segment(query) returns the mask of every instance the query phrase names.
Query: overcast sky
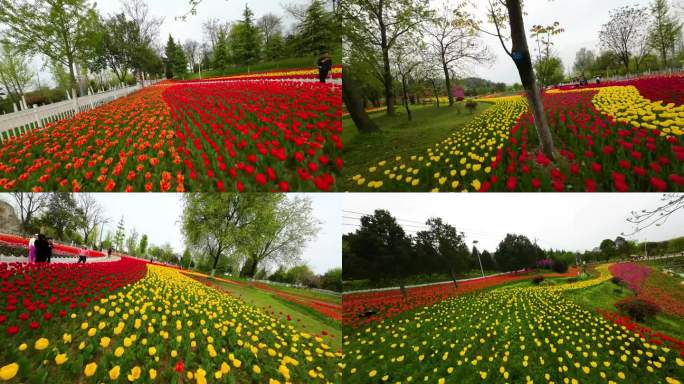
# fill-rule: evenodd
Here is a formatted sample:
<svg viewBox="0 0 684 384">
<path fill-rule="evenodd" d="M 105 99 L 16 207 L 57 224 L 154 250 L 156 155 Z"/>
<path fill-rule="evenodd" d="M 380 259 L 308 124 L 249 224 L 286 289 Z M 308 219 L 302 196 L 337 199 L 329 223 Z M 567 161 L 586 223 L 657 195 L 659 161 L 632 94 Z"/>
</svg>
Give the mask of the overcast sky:
<svg viewBox="0 0 684 384">
<path fill-rule="evenodd" d="M 622 233 L 632 233 L 634 228 L 626 219 L 632 210 L 651 209 L 660 206 L 662 194 L 571 193 L 509 193 L 461 194 L 457 193 L 441 194 L 420 193 L 370 194 L 355 193 L 346 195 L 344 201 L 344 232 L 349 233 L 357 228 L 359 213 L 371 213 L 376 209 L 386 209 L 396 218 L 403 220 L 399 222 L 407 232 L 414 233 L 424 228 L 422 224 L 430 217 L 440 217 L 466 234 L 467 245 L 472 246 L 472 240 L 479 240 L 478 248 L 493 251 L 507 233 L 523 234 L 532 240 L 536 238 L 540 247 L 578 251 L 596 248 L 604 238 L 614 239 Z M 684 236 L 684 209 L 674 213 L 662 227 L 652 227 L 627 239 L 657 241 Z"/>
<path fill-rule="evenodd" d="M 602 25 L 609 20 L 609 11 L 625 5 L 639 5 L 644 6 L 649 4 L 649 0 L 525 0 L 525 9 L 527 13 L 525 17 L 525 29 L 529 31 L 533 25 L 551 25 L 558 20 L 565 32 L 553 38 L 556 52 L 560 55 L 567 72 L 572 69 L 576 53 L 580 48 L 584 47 L 592 50 L 596 53 L 599 49 L 598 35 Z M 512 60 L 505 53 L 498 38 L 483 34 L 483 40 L 489 48 L 497 57 L 496 62 L 490 67 L 479 66 L 471 68 L 473 75 L 497 82 L 504 82 L 508 84 L 519 83 L 520 79 Z M 470 10 L 482 20 L 486 20 L 486 0 L 474 0 L 475 8 Z M 444 0 L 430 0 L 434 7 L 442 4 Z M 494 28 L 489 24 L 485 24 L 484 29 L 493 32 Z M 528 33 L 528 43 L 533 51 L 531 38 Z"/>
</svg>

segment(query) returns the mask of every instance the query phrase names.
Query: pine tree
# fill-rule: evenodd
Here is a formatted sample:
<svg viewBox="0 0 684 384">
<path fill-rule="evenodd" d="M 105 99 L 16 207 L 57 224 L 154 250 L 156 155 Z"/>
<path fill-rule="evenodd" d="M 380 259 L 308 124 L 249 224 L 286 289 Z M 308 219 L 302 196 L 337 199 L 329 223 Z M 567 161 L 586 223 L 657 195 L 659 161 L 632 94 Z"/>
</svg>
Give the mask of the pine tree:
<svg viewBox="0 0 684 384">
<path fill-rule="evenodd" d="M 300 51 L 308 54 L 317 55 L 331 50 L 336 47 L 333 41 L 333 31 L 334 27 L 333 23 L 334 19 L 330 12 L 326 11 L 321 0 L 314 0 L 306 11 L 305 17 L 301 24 L 297 28 Z"/>
<path fill-rule="evenodd" d="M 225 69 L 229 66 L 230 62 L 228 40 L 225 32 L 221 31 L 218 36 L 216 44 L 214 50 L 214 56 L 213 65 L 215 69 Z"/>
<path fill-rule="evenodd" d="M 243 19 L 232 27 L 231 34 L 233 46 L 233 57 L 238 64 L 249 65 L 256 63 L 260 57 L 261 50 L 260 41 L 261 43 L 260 32 L 253 20 L 253 13 L 250 8 L 246 5 L 243 14 Z"/>
<path fill-rule="evenodd" d="M 188 62 L 181 45 L 175 43 L 174 40 L 170 34 L 165 50 L 166 62 L 166 70 L 167 78 L 179 77 L 182 78 L 188 72 Z"/>
</svg>

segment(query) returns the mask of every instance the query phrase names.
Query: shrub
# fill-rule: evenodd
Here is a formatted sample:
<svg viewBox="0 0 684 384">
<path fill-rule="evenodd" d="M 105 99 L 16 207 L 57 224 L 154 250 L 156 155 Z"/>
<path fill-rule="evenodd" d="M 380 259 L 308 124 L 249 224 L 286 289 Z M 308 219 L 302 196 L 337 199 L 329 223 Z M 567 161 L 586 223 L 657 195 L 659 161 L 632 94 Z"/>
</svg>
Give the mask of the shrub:
<svg viewBox="0 0 684 384">
<path fill-rule="evenodd" d="M 574 278 L 570 278 L 565 281 L 568 283 L 574 283 L 579 281 L 580 280 L 576 277 L 572 277 Z"/>
<path fill-rule="evenodd" d="M 615 276 L 611 278 L 611 282 L 617 285 L 618 285 L 622 286 L 624 283 L 623 279 L 619 277 Z"/>
<path fill-rule="evenodd" d="M 557 273 L 563 273 L 567 272 L 568 268 L 568 266 L 566 262 L 562 260 L 553 260 L 552 266 L 552 270 Z"/>
<path fill-rule="evenodd" d="M 478 105 L 477 102 L 476 102 L 472 100 L 468 100 L 465 104 L 466 109 L 472 114 L 476 110 Z"/>
<path fill-rule="evenodd" d="M 536 275 L 538 276 L 534 276 L 532 279 L 533 284 L 538 285 L 543 281 L 544 281 L 544 277 L 540 275 Z"/>
<path fill-rule="evenodd" d="M 618 310 L 626 314 L 631 318 L 636 321 L 642 322 L 647 318 L 651 317 L 661 311 L 660 307 L 655 303 L 651 301 L 635 297 L 628 297 L 617 302 L 615 305 Z"/>
</svg>

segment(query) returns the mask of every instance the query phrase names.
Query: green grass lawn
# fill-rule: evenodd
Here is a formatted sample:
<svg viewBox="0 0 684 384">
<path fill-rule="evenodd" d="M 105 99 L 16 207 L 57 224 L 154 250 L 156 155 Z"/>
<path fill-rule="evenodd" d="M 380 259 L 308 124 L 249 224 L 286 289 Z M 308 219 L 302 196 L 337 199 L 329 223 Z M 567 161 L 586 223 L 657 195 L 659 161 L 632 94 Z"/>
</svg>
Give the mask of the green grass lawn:
<svg viewBox="0 0 684 384">
<path fill-rule="evenodd" d="M 213 284 L 218 286 L 227 293 L 261 309 L 269 313 L 273 316 L 287 323 L 287 315 L 289 314 L 292 319 L 289 323 L 299 330 L 320 336 L 323 330 L 328 332 L 329 336 L 322 336 L 326 342 L 335 350 L 341 349 L 341 326 L 340 324 L 309 308 L 283 300 L 271 293 L 248 286 L 240 286 L 215 280 L 189 276 L 200 281 L 209 281 Z"/>
<path fill-rule="evenodd" d="M 463 108 L 447 107 L 443 106 L 439 108 L 430 106 L 412 106 L 413 121 L 408 121 L 404 108 L 398 105 L 396 116 L 388 117 L 384 111 L 372 113 L 371 117 L 381 129 L 381 132 L 364 135 L 359 134 L 351 119 L 347 117 L 343 119 L 343 133 L 342 138 L 344 146 L 343 156 L 345 160 L 344 176 L 341 182 L 342 190 L 351 190 L 354 184 L 351 177 L 359 173 L 365 173 L 369 167 L 378 162 L 394 156 L 409 156 L 423 153 L 426 149 L 446 138 L 455 131 L 460 130 L 474 115 L 467 112 Z M 480 114 L 492 105 L 480 103 L 476 114 Z"/>
</svg>

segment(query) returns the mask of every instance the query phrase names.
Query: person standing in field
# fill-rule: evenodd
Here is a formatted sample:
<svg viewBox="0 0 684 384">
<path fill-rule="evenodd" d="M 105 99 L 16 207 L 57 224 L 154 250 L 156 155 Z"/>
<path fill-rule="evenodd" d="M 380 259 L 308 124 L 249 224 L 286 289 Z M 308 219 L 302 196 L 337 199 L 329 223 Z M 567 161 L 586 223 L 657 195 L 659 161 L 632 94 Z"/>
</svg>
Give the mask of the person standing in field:
<svg viewBox="0 0 684 384">
<path fill-rule="evenodd" d="M 50 263 L 51 261 L 52 255 L 53 253 L 54 243 L 52 238 L 48 237 L 47 239 L 48 245 L 48 249 L 47 262 Z"/>
<path fill-rule="evenodd" d="M 319 78 L 321 83 L 325 83 L 329 73 L 332 68 L 332 60 L 327 52 L 324 52 L 320 57 L 317 62 L 319 70 Z"/>
<path fill-rule="evenodd" d="M 44 234 L 40 234 L 34 243 L 36 256 L 35 257 L 35 261 L 38 263 L 42 263 L 47 262 L 49 255 L 50 250 L 48 241 Z"/>
<path fill-rule="evenodd" d="M 28 258 L 29 263 L 31 263 L 35 262 L 36 258 L 36 251 L 35 242 L 38 238 L 38 234 L 35 234 L 34 236 L 29 239 L 28 246 Z"/>
</svg>

